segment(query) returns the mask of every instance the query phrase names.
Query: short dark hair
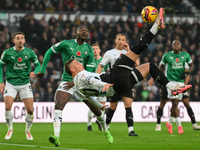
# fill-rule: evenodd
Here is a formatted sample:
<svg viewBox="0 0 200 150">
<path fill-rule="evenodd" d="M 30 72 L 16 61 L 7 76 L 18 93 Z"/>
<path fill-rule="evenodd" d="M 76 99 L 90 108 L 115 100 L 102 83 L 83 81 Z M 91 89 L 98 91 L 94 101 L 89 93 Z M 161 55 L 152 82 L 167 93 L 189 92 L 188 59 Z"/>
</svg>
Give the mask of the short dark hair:
<svg viewBox="0 0 200 150">
<path fill-rule="evenodd" d="M 76 34 L 80 28 L 84 28 L 88 29 L 89 28 L 85 25 L 81 25 L 76 28 Z"/>
<path fill-rule="evenodd" d="M 25 34 L 23 32 L 19 31 L 20 32 L 16 32 L 13 34 L 13 38 L 15 38 L 16 35 L 20 34 L 24 35 L 25 38 Z"/>
<path fill-rule="evenodd" d="M 72 59 L 68 60 L 65 64 L 65 72 L 71 76 L 72 76 L 72 74 L 70 70 L 70 64 L 71 64 L 73 60 L 74 60 L 76 59 Z"/>
<path fill-rule="evenodd" d="M 118 33 L 117 35 L 116 33 L 116 39 L 118 35 L 119 36 L 120 35 L 125 37 L 127 41 L 127 37 L 126 34 L 122 33 Z"/>
</svg>

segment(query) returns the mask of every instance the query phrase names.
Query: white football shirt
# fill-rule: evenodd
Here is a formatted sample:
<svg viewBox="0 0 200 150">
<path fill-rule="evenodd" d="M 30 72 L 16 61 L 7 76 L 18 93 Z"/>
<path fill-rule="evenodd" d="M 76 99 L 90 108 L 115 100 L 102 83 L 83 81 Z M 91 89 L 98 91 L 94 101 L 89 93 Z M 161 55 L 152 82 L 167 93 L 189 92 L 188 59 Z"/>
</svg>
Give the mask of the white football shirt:
<svg viewBox="0 0 200 150">
<path fill-rule="evenodd" d="M 100 63 L 101 66 L 105 66 L 105 65 L 109 64 L 109 67 L 113 68 L 112 67 L 114 64 L 116 60 L 117 59 L 118 59 L 121 54 L 126 54 L 127 52 L 127 51 L 123 49 L 124 50 L 118 50 L 114 48 L 115 49 L 108 50 L 104 55 Z"/>
<path fill-rule="evenodd" d="M 80 72 L 74 77 L 73 81 L 78 91 L 86 97 L 91 96 L 110 96 L 114 95 L 115 91 L 114 93 L 113 87 L 110 87 L 108 91 L 106 92 L 102 92 L 102 90 L 103 86 L 108 83 L 101 81 L 100 74 L 96 73 L 92 73 L 85 70 L 84 70 Z"/>
</svg>

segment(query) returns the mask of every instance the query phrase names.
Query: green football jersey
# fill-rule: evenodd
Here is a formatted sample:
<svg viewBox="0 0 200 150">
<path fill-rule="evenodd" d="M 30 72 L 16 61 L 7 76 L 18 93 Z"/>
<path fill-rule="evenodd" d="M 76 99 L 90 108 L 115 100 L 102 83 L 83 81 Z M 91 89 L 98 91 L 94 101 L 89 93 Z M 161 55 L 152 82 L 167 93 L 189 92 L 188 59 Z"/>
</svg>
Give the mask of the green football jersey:
<svg viewBox="0 0 200 150">
<path fill-rule="evenodd" d="M 62 57 L 63 64 L 63 68 L 62 81 L 72 81 L 72 77 L 65 72 L 64 67 L 65 63 L 69 60 L 71 59 L 75 59 L 81 63 L 82 63 L 85 69 L 90 72 L 93 72 L 94 66 L 94 55 L 92 47 L 87 43 L 85 42 L 84 44 L 80 45 L 76 42 L 76 39 L 72 39 L 70 40 L 65 40 L 58 43 L 54 45 L 50 48 L 54 53 L 61 53 Z"/>
<path fill-rule="evenodd" d="M 164 54 L 160 63 L 161 64 L 165 65 L 165 74 L 168 79 L 169 80 L 171 81 L 184 82 L 184 79 L 180 79 L 181 77 L 181 76 L 185 70 L 185 67 L 188 62 L 189 65 L 192 61 L 190 55 L 186 52 L 181 52 L 178 54 L 176 54 L 172 51 L 169 52 Z"/>
<path fill-rule="evenodd" d="M 101 56 L 99 60 L 95 59 L 94 60 L 94 71 L 95 73 L 98 66 L 99 63 L 101 62 L 102 58 Z M 102 68 L 102 72 L 106 72 L 106 71 L 108 68 L 108 64 Z"/>
<path fill-rule="evenodd" d="M 1 57 L 0 63 L 5 64 L 6 64 L 6 81 L 14 85 L 22 85 L 26 84 L 30 82 L 29 78 L 31 70 L 31 62 L 35 63 L 34 64 L 38 63 L 38 60 L 36 55 L 33 50 L 30 49 L 26 47 L 20 52 L 18 52 L 14 47 L 11 48 L 4 51 Z"/>
</svg>

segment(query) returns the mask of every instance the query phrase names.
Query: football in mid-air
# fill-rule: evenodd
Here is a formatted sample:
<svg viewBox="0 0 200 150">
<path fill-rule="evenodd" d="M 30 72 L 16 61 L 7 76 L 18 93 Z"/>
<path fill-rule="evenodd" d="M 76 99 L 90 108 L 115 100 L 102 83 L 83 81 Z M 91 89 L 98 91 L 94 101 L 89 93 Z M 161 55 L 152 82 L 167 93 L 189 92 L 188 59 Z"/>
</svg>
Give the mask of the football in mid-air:
<svg viewBox="0 0 200 150">
<path fill-rule="evenodd" d="M 158 12 L 156 8 L 152 6 L 148 6 L 144 7 L 141 13 L 142 18 L 145 22 L 149 23 L 153 23 L 157 17 L 158 16 Z"/>
</svg>

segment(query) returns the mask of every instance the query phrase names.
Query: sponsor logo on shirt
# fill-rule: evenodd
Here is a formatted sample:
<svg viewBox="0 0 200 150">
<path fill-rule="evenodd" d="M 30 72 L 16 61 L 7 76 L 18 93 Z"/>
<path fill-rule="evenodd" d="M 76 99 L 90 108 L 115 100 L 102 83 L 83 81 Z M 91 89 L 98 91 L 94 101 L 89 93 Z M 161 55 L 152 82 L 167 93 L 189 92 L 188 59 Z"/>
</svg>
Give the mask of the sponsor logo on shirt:
<svg viewBox="0 0 200 150">
<path fill-rule="evenodd" d="M 175 62 L 173 63 L 172 64 L 172 68 L 175 69 L 184 68 L 183 65 L 183 63 L 181 62 L 179 63 Z"/>
<path fill-rule="evenodd" d="M 15 63 L 13 67 L 14 71 L 15 70 L 27 69 L 28 67 L 27 68 L 26 63 Z"/>
<path fill-rule="evenodd" d="M 82 63 L 83 63 L 84 59 L 79 57 L 73 56 L 71 56 L 71 59 L 74 59 Z"/>
<path fill-rule="evenodd" d="M 70 48 L 73 52 L 74 48 L 71 48 L 70 46 Z"/>
<path fill-rule="evenodd" d="M 85 51 L 84 54 L 87 55 L 88 53 L 88 51 Z"/>
</svg>

